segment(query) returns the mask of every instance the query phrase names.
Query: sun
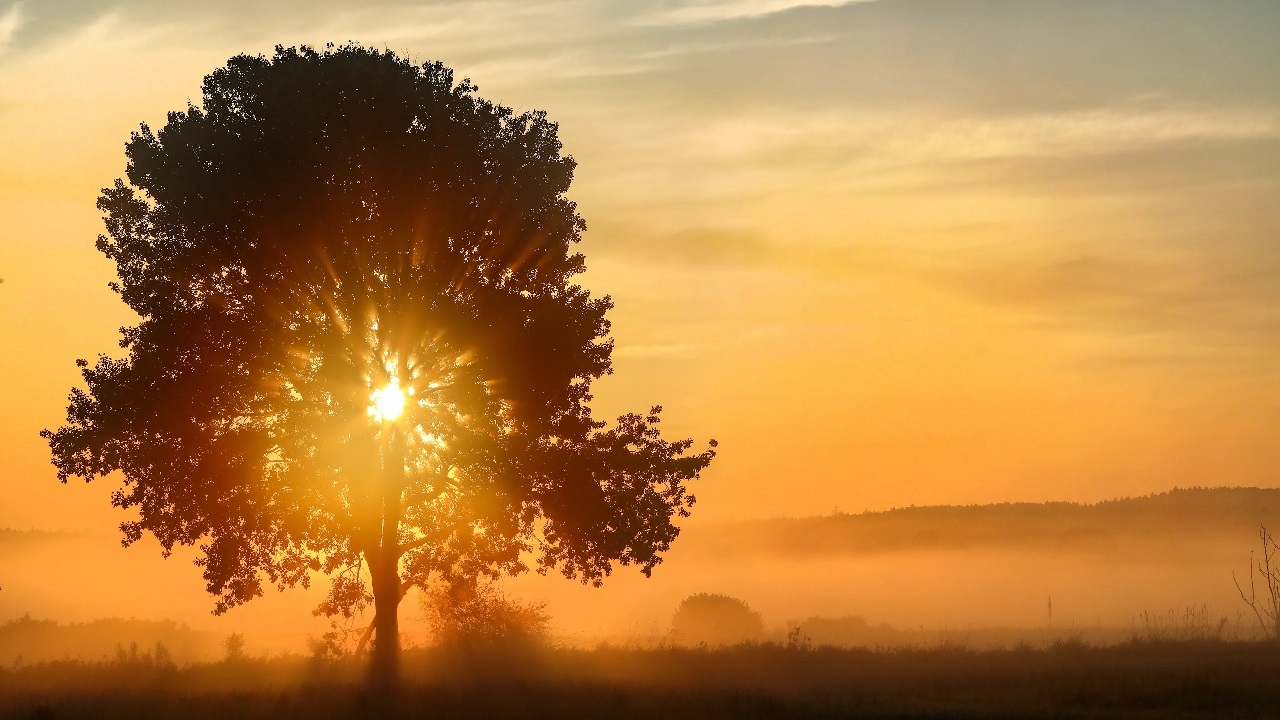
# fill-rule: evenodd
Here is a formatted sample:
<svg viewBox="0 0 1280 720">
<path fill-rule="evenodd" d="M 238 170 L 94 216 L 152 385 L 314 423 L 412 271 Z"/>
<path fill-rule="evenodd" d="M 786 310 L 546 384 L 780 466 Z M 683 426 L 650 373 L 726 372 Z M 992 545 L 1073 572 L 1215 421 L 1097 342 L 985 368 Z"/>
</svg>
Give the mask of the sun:
<svg viewBox="0 0 1280 720">
<path fill-rule="evenodd" d="M 387 385 L 374 391 L 371 396 L 370 414 L 375 416 L 380 422 L 391 422 L 401 416 L 406 406 L 406 396 L 397 379 L 392 379 Z"/>
</svg>

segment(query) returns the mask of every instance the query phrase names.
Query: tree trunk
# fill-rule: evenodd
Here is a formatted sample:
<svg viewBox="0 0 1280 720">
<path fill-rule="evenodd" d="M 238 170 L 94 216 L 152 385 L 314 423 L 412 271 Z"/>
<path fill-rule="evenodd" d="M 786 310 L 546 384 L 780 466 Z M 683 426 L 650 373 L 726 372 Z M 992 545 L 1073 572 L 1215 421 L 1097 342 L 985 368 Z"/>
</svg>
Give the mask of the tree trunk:
<svg viewBox="0 0 1280 720">
<path fill-rule="evenodd" d="M 398 624 L 399 582 L 395 559 L 388 553 L 380 553 L 376 561 L 370 564 L 373 586 L 375 614 L 373 655 L 371 666 L 371 679 L 376 685 L 387 686 L 395 685 L 399 675 L 400 651 Z"/>
<path fill-rule="evenodd" d="M 370 559 L 370 574 L 373 587 L 375 616 L 374 625 L 375 641 L 371 666 L 371 679 L 374 684 L 390 688 L 398 683 L 400 668 L 400 642 L 398 628 L 398 606 L 402 596 L 398 571 L 399 553 L 399 526 L 401 515 L 401 496 L 403 489 L 403 464 L 404 444 L 401 431 L 393 426 L 387 429 L 389 436 L 384 457 L 382 503 L 382 522 L 380 546 Z"/>
</svg>

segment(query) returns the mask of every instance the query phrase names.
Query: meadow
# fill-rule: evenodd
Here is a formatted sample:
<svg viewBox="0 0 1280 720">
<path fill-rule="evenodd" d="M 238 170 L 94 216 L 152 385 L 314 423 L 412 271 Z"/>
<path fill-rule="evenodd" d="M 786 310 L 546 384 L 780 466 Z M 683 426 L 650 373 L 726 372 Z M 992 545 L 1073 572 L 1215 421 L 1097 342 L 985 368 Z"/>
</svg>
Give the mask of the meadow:
<svg viewBox="0 0 1280 720">
<path fill-rule="evenodd" d="M 114 658 L 99 661 L 63 660 L 0 669 L 0 718 L 350 718 L 366 716 L 480 718 L 837 718 L 1251 718 L 1280 716 L 1280 646 L 1266 642 L 1211 640 L 1132 640 L 1107 646 L 1063 639 L 1044 646 L 977 648 L 956 644 L 878 649 L 811 647 L 802 642 L 749 644 L 720 648 L 598 646 L 587 650 L 522 643 L 407 650 L 403 684 L 393 696 L 371 692 L 364 683 L 364 664 L 347 658 L 285 656 L 175 665 L 163 649 L 121 649 Z"/>
</svg>

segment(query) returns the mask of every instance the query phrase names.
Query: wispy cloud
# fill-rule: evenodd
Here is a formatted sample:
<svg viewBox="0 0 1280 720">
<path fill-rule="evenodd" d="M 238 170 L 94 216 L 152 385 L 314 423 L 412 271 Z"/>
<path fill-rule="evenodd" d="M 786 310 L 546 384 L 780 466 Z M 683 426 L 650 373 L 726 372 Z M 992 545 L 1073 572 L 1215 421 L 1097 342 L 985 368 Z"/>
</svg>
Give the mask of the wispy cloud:
<svg viewBox="0 0 1280 720">
<path fill-rule="evenodd" d="M 619 345 L 613 353 L 614 358 L 643 360 L 666 359 L 686 356 L 691 353 L 692 348 L 686 345 L 676 344 L 653 344 L 641 345 Z"/>
<path fill-rule="evenodd" d="M 936 202 L 938 193 L 984 193 L 1022 181 L 1021 193 L 1048 188 L 1037 176 L 1019 179 L 1017 174 L 1042 173 L 1054 165 L 1071 172 L 1051 185 L 1081 177 L 1103 189 L 1143 179 L 1141 161 L 1163 166 L 1144 169 L 1168 173 L 1174 158 L 1189 155 L 1231 159 L 1253 144 L 1280 141 L 1280 110 L 1266 107 L 1135 108 L 1122 106 L 1072 113 L 953 117 L 898 110 L 882 112 L 813 112 L 772 110 L 715 117 L 639 119 L 608 109 L 580 118 L 574 127 L 609 128 L 609 134 L 594 137 L 584 131 L 583 158 L 609 150 L 609 165 L 590 164 L 593 182 L 585 191 L 616 211 L 624 205 L 635 205 L 638 217 L 651 218 L 653 212 L 638 205 L 660 203 L 667 208 L 664 218 L 695 201 L 704 209 L 690 208 L 691 213 L 735 212 L 760 202 L 792 205 L 790 213 L 829 217 L 834 202 L 851 210 L 850 199 L 877 193 L 923 192 Z M 902 224 L 877 208 L 857 205 L 863 221 Z M 1205 182 L 1239 176 L 1253 166 L 1243 161 L 1204 178 Z M 956 222 L 969 222 L 972 197 Z M 1166 183 L 1143 192 L 1174 191 Z M 1184 173 L 1168 180 L 1192 179 Z M 622 136 L 627 143 L 610 142 Z"/>
<path fill-rule="evenodd" d="M 697 24 L 762 17 L 802 7 L 833 7 L 851 4 L 858 2 L 871 2 L 876 0 L 705 0 L 640 16 L 636 19 L 639 24 L 658 25 L 670 25 Z"/>
<path fill-rule="evenodd" d="M 0 52 L 3 52 L 13 38 L 23 21 L 22 4 L 23 3 L 19 2 L 14 4 L 2 13 L 0 13 Z"/>
<path fill-rule="evenodd" d="M 1280 338 L 1280 313 L 1275 308 L 1276 257 L 1252 257 L 1247 265 L 1207 250 L 1181 259 L 1165 247 L 1164 251 L 1091 253 L 1036 259 L 969 258 L 968 263 L 931 271 L 938 282 L 982 301 L 1023 310 L 1052 330 L 1081 329 L 1109 331 L 1127 337 L 1165 335 L 1183 351 L 1192 346 L 1201 351 L 1229 348 L 1237 352 L 1250 348 L 1273 353 Z"/>
<path fill-rule="evenodd" d="M 715 157 L 788 155 L 808 147 L 822 148 L 824 153 L 843 149 L 862 149 L 915 162 L 1030 157 L 1055 157 L 1108 154 L 1140 148 L 1192 142 L 1280 137 L 1280 112 L 1268 109 L 1236 108 L 1185 108 L 1149 109 L 1102 108 L 1082 112 L 989 117 L 932 119 L 891 113 L 861 114 L 836 112 L 804 115 L 774 114 L 735 117 L 704 125 L 685 138 L 700 155 Z"/>
<path fill-rule="evenodd" d="M 1243 140 L 1280 136 L 1280 114 L 1267 110 L 1221 108 L 1133 110 L 1106 108 L 1081 112 L 1008 118 L 954 121 L 922 137 L 916 147 L 925 154 L 964 159 L 1107 154 L 1141 147 L 1214 140 Z"/>
</svg>

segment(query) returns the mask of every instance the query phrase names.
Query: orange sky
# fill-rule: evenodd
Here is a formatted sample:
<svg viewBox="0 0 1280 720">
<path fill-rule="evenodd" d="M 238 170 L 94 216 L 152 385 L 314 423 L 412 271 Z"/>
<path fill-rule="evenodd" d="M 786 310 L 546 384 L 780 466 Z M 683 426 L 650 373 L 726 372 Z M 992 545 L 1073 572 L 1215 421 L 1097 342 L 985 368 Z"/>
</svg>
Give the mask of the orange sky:
<svg viewBox="0 0 1280 720">
<path fill-rule="evenodd" d="M 200 78 L 237 52 L 268 52 L 273 44 L 356 40 L 445 61 L 500 103 L 547 110 L 581 166 L 572 192 L 586 220 L 587 285 L 615 297 L 616 374 L 601 383 L 599 408 L 609 415 L 662 402 L 671 432 L 721 440 L 721 455 L 698 487 L 694 521 L 926 504 L 1049 499 L 1094 500 L 1189 485 L 1280 484 L 1280 95 L 1280 7 L 1272 2 L 935 1 L 821 2 L 749 0 L 638 4 L 586 0 L 378 5 L 351 11 L 342 3 L 224 3 L 220 9 L 186 10 L 158 0 L 116 3 L 0 0 L 0 378 L 0 526 L 107 531 L 122 519 L 108 504 L 108 484 L 58 486 L 39 429 L 59 424 L 78 358 L 111 351 L 128 313 L 106 286 L 114 270 L 92 247 L 101 224 L 95 196 L 124 170 L 123 143 L 140 120 L 162 125 L 164 113 L 198 98 Z"/>
</svg>

